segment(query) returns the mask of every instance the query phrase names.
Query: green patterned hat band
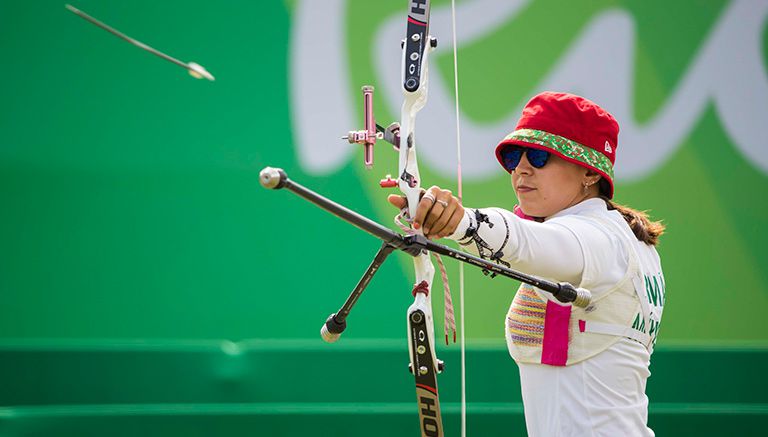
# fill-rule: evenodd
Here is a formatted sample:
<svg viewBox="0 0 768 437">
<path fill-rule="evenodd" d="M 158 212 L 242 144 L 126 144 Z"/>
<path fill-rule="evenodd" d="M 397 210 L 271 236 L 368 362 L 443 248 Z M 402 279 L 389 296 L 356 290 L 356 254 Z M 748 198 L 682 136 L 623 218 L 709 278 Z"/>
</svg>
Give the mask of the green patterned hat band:
<svg viewBox="0 0 768 437">
<path fill-rule="evenodd" d="M 538 145 L 550 150 L 567 159 L 581 163 L 602 173 L 608 177 L 612 181 L 614 177 L 614 172 L 613 165 L 608 157 L 599 151 L 564 137 L 541 130 L 529 129 L 518 129 L 506 136 L 502 142 L 515 141 Z"/>
</svg>

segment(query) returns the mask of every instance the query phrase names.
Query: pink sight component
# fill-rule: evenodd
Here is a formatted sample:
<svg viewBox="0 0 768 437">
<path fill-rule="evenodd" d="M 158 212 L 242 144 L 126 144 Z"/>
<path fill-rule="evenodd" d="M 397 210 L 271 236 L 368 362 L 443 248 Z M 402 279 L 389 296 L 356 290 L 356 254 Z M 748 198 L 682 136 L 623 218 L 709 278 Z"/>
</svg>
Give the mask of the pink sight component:
<svg viewBox="0 0 768 437">
<path fill-rule="evenodd" d="M 377 132 L 374 116 L 373 105 L 373 98 L 374 86 L 367 85 L 362 87 L 364 102 L 365 130 L 351 131 L 343 138 L 348 140 L 350 144 L 356 143 L 364 146 L 364 162 L 367 169 L 373 168 L 374 156 L 373 147 L 378 139 L 382 139 L 384 134 Z"/>
</svg>

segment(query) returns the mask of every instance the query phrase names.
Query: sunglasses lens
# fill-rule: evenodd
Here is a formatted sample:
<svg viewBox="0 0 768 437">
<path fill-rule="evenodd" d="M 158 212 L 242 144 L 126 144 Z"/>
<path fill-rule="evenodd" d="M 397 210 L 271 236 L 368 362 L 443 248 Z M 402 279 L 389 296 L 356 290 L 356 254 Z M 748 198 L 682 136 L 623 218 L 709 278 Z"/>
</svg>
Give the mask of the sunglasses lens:
<svg viewBox="0 0 768 437">
<path fill-rule="evenodd" d="M 527 148 L 519 146 L 507 146 L 501 151 L 501 155 L 504 167 L 510 174 L 519 164 L 523 153 L 525 153 L 530 164 L 535 168 L 542 168 L 547 162 L 550 156 L 549 152 L 537 149 Z"/>
<path fill-rule="evenodd" d="M 520 161 L 523 153 L 523 148 L 519 146 L 508 146 L 501 151 L 501 155 L 504 167 L 508 172 L 512 172 L 516 168 Z"/>
<path fill-rule="evenodd" d="M 542 168 L 547 162 L 551 153 L 541 150 L 528 148 L 526 154 L 527 152 L 527 158 L 528 160 L 534 168 Z"/>
</svg>

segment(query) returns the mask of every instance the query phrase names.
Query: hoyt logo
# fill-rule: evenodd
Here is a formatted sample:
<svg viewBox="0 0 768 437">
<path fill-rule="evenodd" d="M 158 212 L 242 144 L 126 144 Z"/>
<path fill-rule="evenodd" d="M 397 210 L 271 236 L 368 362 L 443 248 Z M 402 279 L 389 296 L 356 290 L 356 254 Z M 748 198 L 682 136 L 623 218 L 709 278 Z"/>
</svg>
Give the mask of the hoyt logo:
<svg viewBox="0 0 768 437">
<path fill-rule="evenodd" d="M 436 404 L 436 400 L 434 396 L 425 396 L 421 395 L 419 399 L 420 414 L 422 425 L 423 434 L 432 437 L 441 435 L 439 427 Z"/>
<path fill-rule="evenodd" d="M 415 16 L 413 18 L 417 19 L 422 22 L 426 22 L 426 17 L 427 9 L 426 11 L 427 0 L 412 0 L 410 10 L 411 14 Z"/>
</svg>

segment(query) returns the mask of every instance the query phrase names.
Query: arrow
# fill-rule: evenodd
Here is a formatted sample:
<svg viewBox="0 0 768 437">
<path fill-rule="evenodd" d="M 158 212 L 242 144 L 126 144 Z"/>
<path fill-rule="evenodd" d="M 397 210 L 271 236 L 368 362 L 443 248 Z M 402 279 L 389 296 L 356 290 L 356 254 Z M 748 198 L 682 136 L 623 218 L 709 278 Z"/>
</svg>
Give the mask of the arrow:
<svg viewBox="0 0 768 437">
<path fill-rule="evenodd" d="M 140 48 L 177 65 L 188 70 L 189 74 L 198 79 L 204 78 L 211 81 L 215 80 L 214 76 L 210 73 L 202 66 L 194 62 L 185 63 L 126 35 L 78 9 L 66 3 L 65 8 L 89 22 Z"/>
</svg>

